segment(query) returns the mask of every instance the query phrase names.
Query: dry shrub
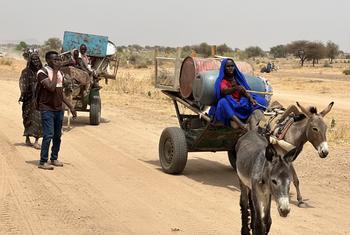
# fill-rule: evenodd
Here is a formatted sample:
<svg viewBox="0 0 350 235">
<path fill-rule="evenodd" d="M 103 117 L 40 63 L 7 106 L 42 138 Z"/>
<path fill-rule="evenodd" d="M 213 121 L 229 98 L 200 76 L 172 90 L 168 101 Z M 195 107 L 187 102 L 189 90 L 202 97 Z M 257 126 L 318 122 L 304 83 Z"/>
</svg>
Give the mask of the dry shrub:
<svg viewBox="0 0 350 235">
<path fill-rule="evenodd" d="M 155 88 L 154 83 L 154 79 L 152 76 L 148 76 L 141 78 L 136 77 L 133 73 L 127 72 L 118 76 L 117 80 L 109 81 L 109 84 L 103 88 L 103 92 L 112 92 L 118 94 L 141 95 L 151 98 L 156 98 L 160 96 L 160 91 Z"/>
<path fill-rule="evenodd" d="M 350 141 L 350 125 L 348 124 L 344 124 L 336 127 L 330 128 L 328 132 L 328 138 L 329 142 L 342 143 L 349 143 Z"/>
<path fill-rule="evenodd" d="M 2 65 L 11 66 L 13 62 L 12 61 L 12 60 L 5 58 L 1 58 L 0 61 L 0 65 Z"/>
<path fill-rule="evenodd" d="M 346 69 L 348 70 L 344 70 L 343 73 L 346 75 L 350 75 L 350 69 Z"/>
</svg>

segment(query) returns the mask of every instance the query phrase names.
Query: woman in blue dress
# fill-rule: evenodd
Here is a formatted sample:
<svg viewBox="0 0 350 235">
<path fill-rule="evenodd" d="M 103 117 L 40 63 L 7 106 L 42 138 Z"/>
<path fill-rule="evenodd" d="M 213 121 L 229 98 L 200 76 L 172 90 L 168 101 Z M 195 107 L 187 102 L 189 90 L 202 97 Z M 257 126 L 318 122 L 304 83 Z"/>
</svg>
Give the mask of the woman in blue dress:
<svg viewBox="0 0 350 235">
<path fill-rule="evenodd" d="M 246 91 L 251 89 L 250 88 L 243 74 L 241 73 L 232 59 L 224 59 L 221 63 L 220 72 L 215 84 L 215 94 L 218 101 L 216 105 L 211 107 L 208 114 L 216 121 L 222 122 L 227 126 L 239 126 L 244 129 L 248 126 L 244 123 L 255 110 L 265 110 L 267 103 L 265 99 L 259 95 L 251 94 Z"/>
</svg>

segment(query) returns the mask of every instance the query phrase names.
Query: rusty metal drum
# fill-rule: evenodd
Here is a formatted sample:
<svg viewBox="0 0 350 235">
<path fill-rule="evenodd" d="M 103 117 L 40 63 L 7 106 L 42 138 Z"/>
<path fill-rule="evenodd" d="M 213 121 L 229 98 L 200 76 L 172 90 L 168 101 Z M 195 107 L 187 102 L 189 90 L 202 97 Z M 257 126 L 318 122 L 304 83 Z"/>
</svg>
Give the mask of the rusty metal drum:
<svg viewBox="0 0 350 235">
<path fill-rule="evenodd" d="M 248 75 L 253 76 L 254 74 L 254 70 L 252 65 L 247 62 L 243 61 L 235 61 L 236 66 L 237 66 L 240 71 L 241 72 Z"/>
<path fill-rule="evenodd" d="M 193 81 L 199 73 L 207 71 L 212 71 L 219 70 L 220 68 L 220 61 L 216 59 L 212 58 L 202 58 L 190 57 L 186 57 L 183 62 L 181 68 L 179 81 L 180 87 L 180 92 L 183 98 L 187 98 L 191 97 L 192 93 L 192 87 Z"/>
</svg>

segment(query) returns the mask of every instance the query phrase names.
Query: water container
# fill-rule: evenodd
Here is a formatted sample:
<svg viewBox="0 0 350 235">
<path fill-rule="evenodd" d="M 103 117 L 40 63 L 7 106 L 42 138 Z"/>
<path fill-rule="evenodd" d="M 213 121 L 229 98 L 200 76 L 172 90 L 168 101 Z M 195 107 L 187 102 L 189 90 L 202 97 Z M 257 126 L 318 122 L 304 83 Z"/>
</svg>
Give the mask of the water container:
<svg viewBox="0 0 350 235">
<path fill-rule="evenodd" d="M 241 72 L 247 75 L 249 75 L 253 76 L 254 74 L 254 70 L 252 65 L 247 62 L 243 61 L 235 61 L 236 66 L 237 66 L 240 71 Z"/>
<path fill-rule="evenodd" d="M 181 68 L 179 81 L 180 87 L 180 92 L 183 98 L 187 98 L 191 97 L 193 90 L 192 86 L 195 80 L 200 73 L 208 71 L 208 72 L 212 72 L 210 78 L 211 80 L 213 74 L 220 70 L 221 63 L 219 59 L 215 58 L 204 58 L 188 57 L 184 59 Z M 234 61 L 241 72 L 246 74 L 253 75 L 253 69 L 252 65 L 246 62 L 242 61 Z M 208 85 L 202 84 L 206 87 Z M 197 84 L 200 81 L 196 81 Z M 198 90 L 195 92 L 199 92 Z"/>
<path fill-rule="evenodd" d="M 200 72 L 197 76 L 193 81 L 193 96 L 196 101 L 203 105 L 210 106 L 216 103 L 215 91 L 214 86 L 215 88 L 215 82 L 219 74 L 219 70 L 215 71 L 210 71 Z M 244 74 L 246 80 L 251 89 L 251 90 L 261 92 L 272 92 L 272 87 L 265 78 L 253 76 L 246 74 Z M 269 102 L 271 98 L 271 95 L 260 94 L 258 95 L 262 96 Z"/>
<path fill-rule="evenodd" d="M 81 45 L 81 44 L 85 44 L 87 47 L 87 55 L 90 56 L 101 57 L 105 57 L 107 53 L 108 39 L 108 37 L 104 36 L 89 34 L 79 33 L 66 31 L 64 32 L 63 43 L 63 51 L 69 51 L 75 49 L 79 49 Z"/>
<path fill-rule="evenodd" d="M 250 87 L 252 91 L 267 92 L 271 92 L 272 94 L 272 88 L 270 84 L 265 78 L 261 77 L 252 76 L 245 74 L 245 79 L 246 77 L 247 82 Z M 270 94 L 258 94 L 263 97 L 267 100 L 268 104 L 269 103 L 272 95 Z"/>
<path fill-rule="evenodd" d="M 217 69 L 216 71 L 212 71 L 200 72 L 197 76 L 193 81 L 193 86 L 192 84 L 193 90 L 193 96 L 195 100 L 204 105 L 208 106 L 213 105 L 216 101 L 216 99 L 214 89 L 216 79 L 218 78 L 219 72 Z"/>
<path fill-rule="evenodd" d="M 180 90 L 182 97 L 187 98 L 191 97 L 192 91 L 192 86 L 193 80 L 197 77 L 200 72 L 216 70 L 219 70 L 221 64 L 219 60 L 212 58 L 204 58 L 188 57 L 184 59 L 181 68 L 179 82 L 180 86 Z"/>
</svg>

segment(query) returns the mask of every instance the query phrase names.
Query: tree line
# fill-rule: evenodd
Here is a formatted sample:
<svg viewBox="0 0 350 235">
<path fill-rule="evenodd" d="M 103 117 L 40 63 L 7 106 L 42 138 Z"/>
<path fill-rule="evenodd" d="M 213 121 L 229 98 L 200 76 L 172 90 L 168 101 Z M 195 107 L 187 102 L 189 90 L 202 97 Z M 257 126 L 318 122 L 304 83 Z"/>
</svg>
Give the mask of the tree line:
<svg viewBox="0 0 350 235">
<path fill-rule="evenodd" d="M 30 45 L 23 41 L 20 41 L 18 45 L 16 45 L 16 50 L 21 51 L 22 51 L 27 48 L 30 47 L 38 49 L 41 57 L 44 58 L 46 52 L 53 50 L 54 51 L 60 52 L 62 47 L 62 41 L 58 38 L 50 38 L 43 43 L 45 44 L 39 45 Z"/>
<path fill-rule="evenodd" d="M 293 56 L 300 59 L 299 60 L 302 67 L 306 61 L 311 61 L 314 66 L 321 59 L 328 58 L 331 64 L 332 62 L 341 52 L 338 45 L 331 41 L 328 41 L 325 45 L 323 42 L 302 40 L 297 40 L 284 45 L 278 45 L 270 48 L 270 51 L 266 52 L 257 46 L 251 46 L 241 50 L 238 48 L 233 49 L 224 43 L 216 46 L 216 55 L 235 57 L 243 60 L 245 59 L 257 57 L 271 56 L 274 58 L 285 58 L 289 56 Z M 147 51 L 153 51 L 157 49 L 160 52 L 167 55 L 176 53 L 177 48 L 166 46 L 141 46 L 136 44 L 125 46 L 118 46 L 117 49 L 119 53 L 123 53 L 127 52 L 131 55 Z M 205 42 L 203 42 L 197 45 L 187 45 L 182 47 L 182 56 L 192 55 L 194 53 L 199 56 L 208 57 L 212 55 L 212 46 Z M 42 45 L 34 45 L 40 50 L 40 54 L 43 55 L 50 50 L 60 51 L 63 44 L 59 38 L 50 38 Z M 22 50 L 28 47 L 29 45 L 22 41 L 16 47 L 17 50 Z"/>
<path fill-rule="evenodd" d="M 278 45 L 270 49 L 270 54 L 275 58 L 284 58 L 288 56 L 288 55 L 292 55 L 300 59 L 301 66 L 303 66 L 305 61 L 312 61 L 313 66 L 321 59 L 328 58 L 332 64 L 333 61 L 339 54 L 344 52 L 339 50 L 339 46 L 333 42 L 329 41 L 325 44 L 322 42 L 302 40 L 297 40 L 299 41 L 294 41 L 286 45 Z"/>
<path fill-rule="evenodd" d="M 325 45 L 323 42 L 302 40 L 294 41 L 285 45 L 278 45 L 270 48 L 270 51 L 266 52 L 257 46 L 251 46 L 241 50 L 238 48 L 233 49 L 225 44 L 223 44 L 216 46 L 216 55 L 235 57 L 241 59 L 247 59 L 257 57 L 261 57 L 270 56 L 274 58 L 285 58 L 289 56 L 293 56 L 300 59 L 301 66 L 303 66 L 306 61 L 311 61 L 314 66 L 321 59 L 328 58 L 331 64 L 340 53 L 345 53 L 340 50 L 338 45 L 331 41 L 328 41 Z M 190 55 L 194 53 L 200 56 L 207 57 L 211 56 L 212 50 L 212 46 L 204 42 L 197 45 L 187 45 L 182 48 L 182 56 Z M 157 50 L 166 54 L 176 53 L 176 48 L 172 47 L 152 46 L 154 47 L 148 46 L 143 47 L 139 45 L 136 44 L 132 45 L 118 47 L 118 51 L 122 52 L 127 50 L 132 51 L 140 52 L 143 50 Z"/>
</svg>

